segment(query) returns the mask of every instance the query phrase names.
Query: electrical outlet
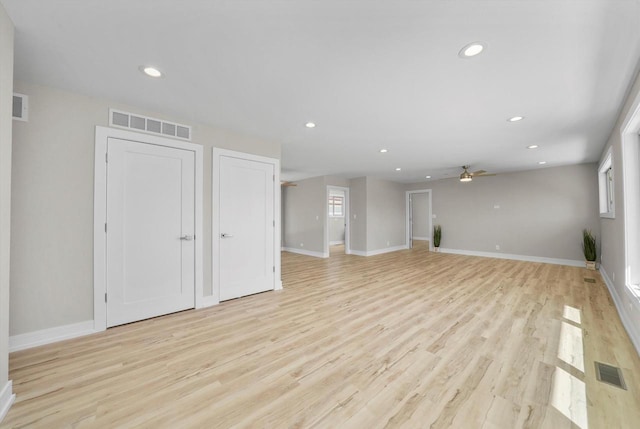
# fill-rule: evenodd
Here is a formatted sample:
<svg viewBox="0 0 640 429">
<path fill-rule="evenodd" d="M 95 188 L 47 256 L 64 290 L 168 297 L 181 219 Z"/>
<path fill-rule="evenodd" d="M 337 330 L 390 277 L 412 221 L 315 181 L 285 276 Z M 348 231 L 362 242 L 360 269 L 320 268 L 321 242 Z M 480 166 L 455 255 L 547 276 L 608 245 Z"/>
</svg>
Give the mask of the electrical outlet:
<svg viewBox="0 0 640 429">
<path fill-rule="evenodd" d="M 500 205 L 494 205 L 494 207 L 492 208 L 496 209 L 500 209 Z"/>
<path fill-rule="evenodd" d="M 390 244 L 389 240 L 388 242 L 387 240 L 386 245 L 389 246 Z"/>
<path fill-rule="evenodd" d="M 300 243 L 300 247 L 304 247 L 304 243 Z"/>
<path fill-rule="evenodd" d="M 497 245 L 495 246 L 496 250 L 500 250 L 500 245 Z"/>
</svg>

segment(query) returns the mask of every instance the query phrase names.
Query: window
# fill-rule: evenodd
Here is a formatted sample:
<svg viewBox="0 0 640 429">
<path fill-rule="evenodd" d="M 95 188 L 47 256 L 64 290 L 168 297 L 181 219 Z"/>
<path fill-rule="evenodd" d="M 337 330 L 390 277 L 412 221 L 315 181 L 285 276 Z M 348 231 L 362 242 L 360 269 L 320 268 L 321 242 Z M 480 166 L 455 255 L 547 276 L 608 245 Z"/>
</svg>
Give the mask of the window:
<svg viewBox="0 0 640 429">
<path fill-rule="evenodd" d="M 600 217 L 607 218 L 615 218 L 614 183 L 614 174 L 611 149 L 610 147 L 598 169 L 599 191 L 599 197 Z"/>
<path fill-rule="evenodd" d="M 344 196 L 335 196 L 331 195 L 333 196 L 329 196 L 329 217 L 344 217 Z"/>
</svg>

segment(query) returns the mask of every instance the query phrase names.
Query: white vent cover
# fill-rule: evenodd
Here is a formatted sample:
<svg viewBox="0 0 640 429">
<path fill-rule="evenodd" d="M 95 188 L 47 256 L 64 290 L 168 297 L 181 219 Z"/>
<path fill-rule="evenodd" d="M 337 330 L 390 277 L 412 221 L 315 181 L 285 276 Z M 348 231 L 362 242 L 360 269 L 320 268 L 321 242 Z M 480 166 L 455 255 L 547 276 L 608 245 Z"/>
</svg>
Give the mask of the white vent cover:
<svg viewBox="0 0 640 429">
<path fill-rule="evenodd" d="M 191 141 L 191 126 L 183 125 L 162 120 L 121 111 L 113 109 L 109 109 L 109 122 L 110 126 L 120 127 L 179 139 Z"/>
<path fill-rule="evenodd" d="M 24 121 L 28 121 L 28 96 L 23 94 L 14 93 L 13 98 L 12 115 L 14 120 Z"/>
</svg>

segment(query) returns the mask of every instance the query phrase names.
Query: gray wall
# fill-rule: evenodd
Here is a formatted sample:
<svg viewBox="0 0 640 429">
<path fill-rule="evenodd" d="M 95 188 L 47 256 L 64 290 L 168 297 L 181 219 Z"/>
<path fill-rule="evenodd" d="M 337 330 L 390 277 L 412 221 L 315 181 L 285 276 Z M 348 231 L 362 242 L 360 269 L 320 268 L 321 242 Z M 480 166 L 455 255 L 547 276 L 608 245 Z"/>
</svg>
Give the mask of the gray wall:
<svg viewBox="0 0 640 429">
<path fill-rule="evenodd" d="M 583 228 L 591 229 L 598 237 L 600 233 L 598 206 L 598 191 L 596 164 L 584 164 L 563 167 L 547 168 L 474 179 L 471 183 L 462 183 L 455 179 L 446 179 L 410 185 L 408 189 L 432 189 L 433 214 L 437 216 L 432 223 L 442 225 L 442 238 L 441 247 L 453 249 L 492 252 L 574 260 L 584 260 L 581 249 L 581 232 Z"/>
<path fill-rule="evenodd" d="M 428 193 L 418 193 L 416 194 L 412 194 L 412 232 L 413 238 L 428 239 L 431 235 L 428 227 L 429 215 L 428 210 L 429 208 Z"/>
<path fill-rule="evenodd" d="M 325 178 L 321 176 L 294 182 L 297 186 L 283 188 L 284 200 L 284 222 L 283 226 L 284 234 L 283 247 L 288 248 L 300 249 L 313 252 L 324 253 L 324 243 L 325 237 L 324 230 L 327 211 Z"/>
<path fill-rule="evenodd" d="M 350 187 L 350 180 L 335 176 L 320 176 L 312 178 L 296 181 L 294 186 L 282 188 L 282 248 L 299 249 L 324 254 L 326 242 L 325 227 L 328 215 L 327 204 L 327 186 Z M 332 223 L 330 218 L 330 229 Z"/>
<path fill-rule="evenodd" d="M 640 74 L 635 80 L 611 135 L 603 151 L 603 156 L 611 147 L 613 155 L 615 215 L 615 219 L 600 218 L 601 236 L 601 266 L 612 282 L 618 296 L 622 302 L 622 310 L 627 318 L 636 328 L 636 332 L 640 332 L 640 303 L 628 293 L 625 281 L 625 241 L 632 238 L 627 236 L 624 225 L 625 213 L 623 170 L 623 160 L 622 143 L 620 129 L 624 120 L 629 113 L 632 103 L 640 94 Z"/>
<path fill-rule="evenodd" d="M 13 55 L 14 27 L 5 10 L 0 3 L 0 393 L 8 383 L 8 352 L 9 318 L 10 307 L 9 303 L 10 287 L 10 224 L 11 206 L 12 132 L 12 104 L 13 82 Z M 0 403 L 0 409 L 6 404 Z"/>
<path fill-rule="evenodd" d="M 20 238 L 11 242 L 11 336 L 93 319 L 93 198 L 95 125 L 108 126 L 108 108 L 110 107 L 193 125 L 193 142 L 204 146 L 204 295 L 211 295 L 211 147 L 219 147 L 276 158 L 280 158 L 280 145 L 237 135 L 181 118 L 175 118 L 133 107 L 51 88 L 15 81 L 16 91 L 29 95 L 30 108 L 29 122 L 14 122 L 12 190 L 12 234 Z"/>
<path fill-rule="evenodd" d="M 404 245 L 406 240 L 405 231 L 406 225 L 405 204 L 405 185 L 375 178 L 366 177 L 367 189 L 367 239 L 366 246 L 368 252 L 382 249 Z"/>
</svg>

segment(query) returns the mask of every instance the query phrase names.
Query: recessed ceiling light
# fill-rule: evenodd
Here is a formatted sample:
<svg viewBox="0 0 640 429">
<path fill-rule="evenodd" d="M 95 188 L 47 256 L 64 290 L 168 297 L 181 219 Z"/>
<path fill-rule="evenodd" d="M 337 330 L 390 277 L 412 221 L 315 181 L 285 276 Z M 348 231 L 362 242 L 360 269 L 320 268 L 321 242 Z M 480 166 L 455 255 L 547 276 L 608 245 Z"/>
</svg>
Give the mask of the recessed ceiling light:
<svg viewBox="0 0 640 429">
<path fill-rule="evenodd" d="M 528 148 L 526 149 L 535 149 L 539 147 L 538 145 L 530 145 L 526 147 Z"/>
<path fill-rule="evenodd" d="M 546 164 L 546 161 L 539 161 L 538 163 L 539 165 L 543 165 Z"/>
<path fill-rule="evenodd" d="M 139 67 L 139 70 L 146 75 L 150 77 L 158 78 L 163 76 L 162 72 L 156 68 L 152 66 L 144 66 L 144 65 Z"/>
<path fill-rule="evenodd" d="M 522 120 L 525 118 L 522 116 L 515 116 L 508 119 L 509 122 L 517 122 Z"/>
<path fill-rule="evenodd" d="M 389 151 L 386 149 L 380 149 L 379 152 L 382 153 L 386 153 Z"/>
<path fill-rule="evenodd" d="M 458 54 L 460 58 L 470 58 L 476 56 L 482 52 L 483 52 L 486 46 L 483 42 L 472 42 L 462 48 Z"/>
<path fill-rule="evenodd" d="M 316 124 L 312 122 L 308 122 L 304 125 L 308 128 L 315 128 L 316 126 Z"/>
<path fill-rule="evenodd" d="M 424 177 L 427 179 L 430 179 L 431 177 L 432 176 L 428 175 Z"/>
<path fill-rule="evenodd" d="M 401 171 L 401 168 L 399 167 L 394 169 L 396 170 L 394 171 Z"/>
</svg>

